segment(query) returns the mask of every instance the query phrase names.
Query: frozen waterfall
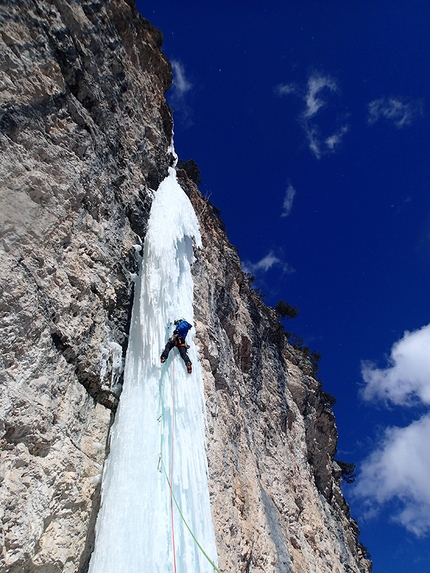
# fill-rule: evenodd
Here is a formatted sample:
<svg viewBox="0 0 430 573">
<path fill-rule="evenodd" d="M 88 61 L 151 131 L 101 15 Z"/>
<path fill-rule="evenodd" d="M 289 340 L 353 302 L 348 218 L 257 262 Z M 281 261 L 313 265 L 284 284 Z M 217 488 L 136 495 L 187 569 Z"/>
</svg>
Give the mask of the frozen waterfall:
<svg viewBox="0 0 430 573">
<path fill-rule="evenodd" d="M 173 329 L 173 319 L 183 317 L 193 324 L 193 284 L 190 267 L 193 257 L 193 238 L 198 246 L 201 242 L 197 219 L 189 200 L 177 182 L 175 170 L 170 168 L 169 175 L 161 184 L 153 201 L 139 274 L 137 279 L 128 350 L 126 359 L 124 388 L 111 434 L 110 451 L 103 473 L 101 506 L 96 525 L 95 549 L 91 558 L 89 573 L 213 573 L 217 560 L 207 481 L 203 385 L 201 369 L 193 339 L 194 327 L 188 335 L 189 355 L 193 363 L 193 373 L 189 375 L 176 349 L 172 350 L 167 363 L 160 365 L 160 354 Z"/>
</svg>

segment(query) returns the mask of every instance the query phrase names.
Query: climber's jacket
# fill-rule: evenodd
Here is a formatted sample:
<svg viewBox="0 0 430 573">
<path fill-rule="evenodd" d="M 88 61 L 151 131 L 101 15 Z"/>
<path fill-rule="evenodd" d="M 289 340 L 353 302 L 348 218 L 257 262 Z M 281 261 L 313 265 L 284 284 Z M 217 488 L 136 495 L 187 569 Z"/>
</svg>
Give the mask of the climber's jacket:
<svg viewBox="0 0 430 573">
<path fill-rule="evenodd" d="M 188 323 L 185 319 L 180 319 L 176 321 L 175 322 L 175 327 L 176 327 L 173 334 L 178 334 L 184 339 L 184 343 L 189 330 L 192 328 L 192 325 Z"/>
</svg>

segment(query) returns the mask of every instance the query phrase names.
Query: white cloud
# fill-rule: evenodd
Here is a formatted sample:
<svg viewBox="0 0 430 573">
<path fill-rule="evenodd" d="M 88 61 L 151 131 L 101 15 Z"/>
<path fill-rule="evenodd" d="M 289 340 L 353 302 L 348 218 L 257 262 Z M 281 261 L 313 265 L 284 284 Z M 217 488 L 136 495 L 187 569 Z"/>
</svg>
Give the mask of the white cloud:
<svg viewBox="0 0 430 573">
<path fill-rule="evenodd" d="M 243 271 L 252 275 L 260 274 L 266 272 L 274 266 L 278 266 L 282 268 L 283 271 L 289 274 L 294 273 L 294 269 L 284 262 L 271 251 L 257 263 L 252 263 L 248 261 L 242 263 L 242 267 Z"/>
<path fill-rule="evenodd" d="M 365 500 L 365 505 L 374 512 L 382 505 L 393 500 L 401 504 L 401 509 L 393 518 L 416 535 L 424 535 L 430 531 L 430 451 L 428 444 L 430 437 L 430 412 L 418 419 L 405 428 L 394 427 L 388 428 L 375 450 L 361 465 L 353 494 Z M 418 402 L 426 405 L 430 405 L 430 324 L 412 332 L 405 332 L 403 337 L 393 345 L 387 368 L 377 368 L 373 363 L 362 362 L 362 375 L 366 385 L 363 391 L 363 397 L 367 400 L 381 400 L 403 406 L 409 406 Z"/>
<path fill-rule="evenodd" d="M 406 101 L 399 98 L 382 98 L 371 101 L 368 105 L 368 123 L 372 125 L 382 117 L 394 123 L 397 128 L 401 128 L 410 125 L 415 118 L 423 113 L 423 106 L 421 100 L 414 100 Z"/>
<path fill-rule="evenodd" d="M 183 65 L 178 61 L 174 60 L 170 63 L 172 64 L 173 80 L 173 85 L 172 87 L 175 93 L 178 97 L 182 97 L 192 88 L 192 84 L 188 82 L 185 76 L 185 71 Z"/>
<path fill-rule="evenodd" d="M 268 254 L 262 259 L 257 263 L 254 266 L 254 270 L 262 270 L 266 273 L 273 265 L 277 264 L 281 264 L 281 263 L 280 259 L 273 254 L 273 252 L 271 252 Z"/>
<path fill-rule="evenodd" d="M 278 95 L 282 95 L 297 94 L 299 90 L 298 89 L 297 85 L 293 83 L 289 84 L 281 84 L 276 87 L 275 90 Z"/>
<path fill-rule="evenodd" d="M 414 332 L 406 331 L 402 339 L 394 344 L 392 348 L 388 367 L 384 369 L 376 368 L 371 362 L 362 362 L 362 375 L 366 385 L 362 396 L 367 400 L 380 399 L 400 405 L 407 405 L 417 398 L 426 404 L 430 404 L 430 324 Z"/>
<path fill-rule="evenodd" d="M 341 144 L 343 136 L 347 133 L 349 129 L 348 125 L 343 125 L 333 134 L 325 138 L 322 137 L 320 128 L 313 122 L 305 121 L 303 125 L 308 142 L 309 148 L 318 160 L 324 155 L 335 152 L 337 147 Z"/>
<path fill-rule="evenodd" d="M 319 131 L 317 127 L 309 125 L 309 122 L 304 122 L 303 125 L 310 150 L 313 152 L 317 159 L 320 159 L 323 153 L 322 148 L 322 144 Z"/>
<path fill-rule="evenodd" d="M 380 506 L 389 501 L 395 499 L 401 502 L 402 510 L 393 518 L 417 536 L 423 535 L 430 530 L 430 449 L 428 445 L 430 434 L 430 413 L 405 428 L 392 427 L 386 430 L 385 435 L 380 445 L 362 465 L 358 477 L 357 484 L 354 489 L 354 495 L 366 499 L 369 507 L 375 510 L 375 503 Z"/>
<path fill-rule="evenodd" d="M 322 136 L 321 123 L 321 118 L 317 116 L 322 110 L 333 106 L 331 94 L 339 93 L 339 88 L 335 79 L 330 76 L 317 72 L 313 72 L 310 76 L 307 82 L 306 89 L 302 89 L 294 83 L 280 84 L 274 89 L 278 95 L 285 95 L 292 94 L 296 95 L 302 99 L 305 107 L 299 117 L 299 121 L 303 128 L 308 144 L 309 148 L 318 160 L 324 155 L 334 153 L 349 129 L 348 125 L 344 124 L 339 127 L 339 117 L 336 118 L 336 128 L 330 136 Z"/>
<path fill-rule="evenodd" d="M 169 103 L 176 113 L 184 126 L 188 127 L 188 126 L 192 125 L 192 111 L 186 101 L 186 96 L 193 86 L 186 78 L 184 67 L 179 61 L 173 60 L 172 64 L 173 82 L 171 90 L 168 95 Z"/>
<path fill-rule="evenodd" d="M 290 213 L 293 205 L 293 201 L 296 193 L 296 191 L 293 186 L 289 184 L 288 188 L 287 188 L 283 203 L 283 209 L 281 215 L 281 217 L 285 217 L 289 216 Z"/>
<path fill-rule="evenodd" d="M 318 73 L 314 73 L 308 78 L 307 91 L 304 97 L 305 108 L 301 116 L 301 122 L 305 132 L 308 143 L 310 149 L 318 160 L 324 155 L 335 152 L 337 148 L 341 143 L 343 136 L 348 132 L 348 125 L 345 124 L 338 127 L 328 136 L 323 136 L 321 128 L 321 120 L 317 115 L 324 109 L 334 105 L 330 98 L 326 97 L 331 93 L 338 93 L 339 89 L 337 83 L 331 76 Z"/>
<path fill-rule="evenodd" d="M 304 128 L 310 149 L 314 154 L 317 159 L 329 153 L 333 153 L 340 144 L 343 137 L 348 131 L 348 125 L 343 125 L 335 130 L 332 134 L 327 137 L 322 137 L 320 129 L 315 117 L 321 110 L 329 105 L 328 99 L 323 97 L 325 93 L 330 92 L 334 93 L 339 91 L 337 83 L 331 76 L 315 73 L 310 76 L 308 83 L 308 88 L 305 97 L 305 109 L 302 114 L 302 124 Z"/>
<path fill-rule="evenodd" d="M 306 108 L 302 115 L 307 119 L 316 115 L 321 108 L 326 106 L 327 102 L 322 97 L 321 92 L 326 89 L 332 92 L 336 92 L 339 88 L 333 78 L 316 73 L 313 73 L 308 80 L 308 89 L 304 99 L 305 99 Z"/>
<path fill-rule="evenodd" d="M 328 149 L 333 151 L 341 142 L 342 137 L 347 133 L 348 129 L 349 129 L 347 125 L 343 125 L 338 131 L 338 132 L 330 136 L 325 139 L 325 145 L 326 145 Z"/>
</svg>

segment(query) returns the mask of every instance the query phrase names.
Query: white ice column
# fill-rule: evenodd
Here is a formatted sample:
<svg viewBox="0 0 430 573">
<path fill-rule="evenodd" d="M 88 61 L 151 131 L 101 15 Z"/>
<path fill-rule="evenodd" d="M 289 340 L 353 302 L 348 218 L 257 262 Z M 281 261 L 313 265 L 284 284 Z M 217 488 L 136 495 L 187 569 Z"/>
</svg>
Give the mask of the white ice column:
<svg viewBox="0 0 430 573">
<path fill-rule="evenodd" d="M 165 573 L 170 571 L 180 573 L 213 573 L 217 560 L 207 481 L 207 464 L 205 452 L 203 380 L 193 339 L 194 327 L 186 340 L 190 344 L 189 355 L 193 363 L 193 373 L 189 375 L 176 349 L 172 350 L 167 363 L 160 365 L 160 354 L 172 330 L 173 319 L 183 317 L 193 324 L 193 284 L 190 266 L 193 260 L 193 241 L 198 247 L 201 241 L 197 220 L 190 201 L 177 182 L 175 170 L 171 168 L 169 175 L 161 184 L 153 201 L 135 294 L 129 344 L 126 358 L 124 387 L 111 435 L 110 452 L 103 471 L 101 508 L 97 519 L 95 547 L 90 564 L 89 573 Z"/>
</svg>

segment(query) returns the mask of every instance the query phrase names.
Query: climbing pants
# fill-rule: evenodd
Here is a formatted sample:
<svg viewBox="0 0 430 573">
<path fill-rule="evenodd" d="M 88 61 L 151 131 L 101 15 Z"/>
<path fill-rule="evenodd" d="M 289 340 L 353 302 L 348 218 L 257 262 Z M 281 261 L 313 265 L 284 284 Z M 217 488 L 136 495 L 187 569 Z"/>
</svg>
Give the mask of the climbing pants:
<svg viewBox="0 0 430 573">
<path fill-rule="evenodd" d="M 162 354 L 161 353 L 161 358 L 167 359 L 170 352 L 172 348 L 176 346 L 179 352 L 182 359 L 186 365 L 191 364 L 191 360 L 189 358 L 187 353 L 187 349 L 184 338 L 178 335 L 170 337 L 169 339 Z"/>
</svg>

